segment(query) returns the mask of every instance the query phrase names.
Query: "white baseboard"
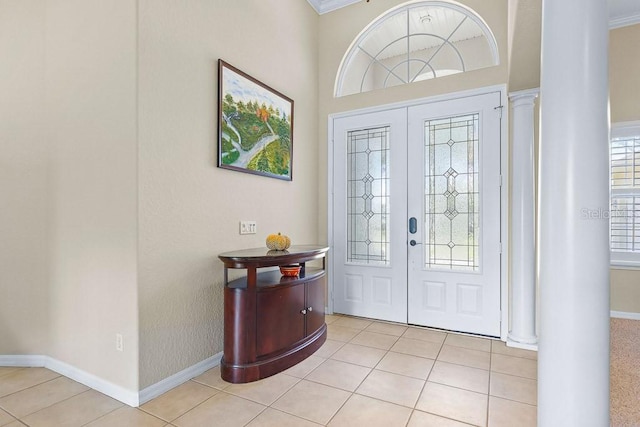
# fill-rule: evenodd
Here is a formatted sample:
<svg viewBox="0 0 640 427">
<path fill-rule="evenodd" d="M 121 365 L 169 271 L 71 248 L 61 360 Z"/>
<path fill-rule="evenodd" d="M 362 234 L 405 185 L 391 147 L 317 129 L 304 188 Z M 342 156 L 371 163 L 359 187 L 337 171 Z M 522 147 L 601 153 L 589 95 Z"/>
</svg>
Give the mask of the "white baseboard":
<svg viewBox="0 0 640 427">
<path fill-rule="evenodd" d="M 139 392 L 138 398 L 139 406 L 180 385 L 193 378 L 220 364 L 220 360 L 223 353 L 221 352 L 213 356 L 164 379 L 159 382 L 147 387 Z"/>
<path fill-rule="evenodd" d="M 44 367 L 60 374 L 93 389 L 133 407 L 139 406 L 138 395 L 136 392 L 117 385 L 103 379 L 73 366 L 53 358 L 47 357 Z"/>
<path fill-rule="evenodd" d="M 511 347 L 515 348 L 528 350 L 533 351 L 538 351 L 538 343 L 534 344 L 522 343 L 515 341 L 509 338 L 508 337 L 505 343 L 507 347 Z"/>
<path fill-rule="evenodd" d="M 43 367 L 60 374 L 93 389 L 133 407 L 138 406 L 138 394 L 134 391 L 121 387 L 87 372 L 48 356 L 40 355 L 0 355 L 0 366 L 33 367 Z"/>
<path fill-rule="evenodd" d="M 7 367 L 44 367 L 47 356 L 41 355 L 0 355 L 0 366 Z"/>
<path fill-rule="evenodd" d="M 43 367 L 51 370 L 124 403 L 135 408 L 218 365 L 222 356 L 222 352 L 200 362 L 138 392 L 126 389 L 73 366 L 48 356 L 40 355 L 0 355 L 0 366 L 31 367 Z"/>
<path fill-rule="evenodd" d="M 610 313 L 610 317 L 634 320 L 640 320 L 640 313 L 631 312 L 627 312 L 615 311 L 612 310 Z"/>
</svg>

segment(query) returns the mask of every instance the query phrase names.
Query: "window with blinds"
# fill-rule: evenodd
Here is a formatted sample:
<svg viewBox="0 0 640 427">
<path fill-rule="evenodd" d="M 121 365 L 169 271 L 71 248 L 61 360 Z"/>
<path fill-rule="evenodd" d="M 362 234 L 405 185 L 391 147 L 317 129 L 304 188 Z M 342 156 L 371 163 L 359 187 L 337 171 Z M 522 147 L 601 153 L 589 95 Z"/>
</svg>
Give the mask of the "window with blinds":
<svg viewBox="0 0 640 427">
<path fill-rule="evenodd" d="M 640 265 L 640 124 L 632 126 L 614 126 L 612 130 L 611 153 L 611 238 L 612 263 L 621 265 L 630 264 Z"/>
</svg>

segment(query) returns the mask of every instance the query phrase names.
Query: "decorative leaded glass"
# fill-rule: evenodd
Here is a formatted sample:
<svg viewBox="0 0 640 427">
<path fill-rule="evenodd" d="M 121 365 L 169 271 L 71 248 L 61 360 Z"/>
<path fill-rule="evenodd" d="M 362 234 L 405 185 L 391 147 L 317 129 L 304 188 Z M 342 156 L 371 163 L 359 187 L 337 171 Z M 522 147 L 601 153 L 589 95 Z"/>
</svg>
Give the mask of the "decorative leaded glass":
<svg viewBox="0 0 640 427">
<path fill-rule="evenodd" d="M 339 70 L 335 88 L 337 97 L 386 88 L 493 66 L 500 64 L 496 39 L 484 20 L 468 7 L 452 2 L 430 1 L 413 1 L 391 9 L 365 27 L 346 52 Z"/>
<path fill-rule="evenodd" d="M 391 128 L 385 127 L 352 131 L 347 133 L 347 261 L 353 263 L 380 265 L 388 265 L 390 260 L 390 169 L 389 132 Z"/>
<path fill-rule="evenodd" d="M 425 121 L 425 128 L 425 250 L 425 267 L 465 271 L 477 271 L 479 267 L 479 163 L 478 131 L 479 123 L 479 113 L 468 115 Z"/>
</svg>

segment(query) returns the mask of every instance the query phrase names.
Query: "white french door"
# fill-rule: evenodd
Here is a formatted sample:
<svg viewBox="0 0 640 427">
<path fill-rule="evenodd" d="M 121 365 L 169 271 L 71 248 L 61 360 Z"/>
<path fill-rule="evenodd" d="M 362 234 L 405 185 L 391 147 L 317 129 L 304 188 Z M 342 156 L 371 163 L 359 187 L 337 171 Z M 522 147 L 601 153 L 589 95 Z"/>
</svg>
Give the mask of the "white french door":
<svg viewBox="0 0 640 427">
<path fill-rule="evenodd" d="M 406 109 L 402 108 L 338 119 L 334 123 L 334 189 L 333 228 L 335 245 L 333 249 L 334 305 L 335 312 L 399 322 L 407 322 L 407 261 L 405 220 L 407 216 L 407 177 L 406 173 L 407 145 Z"/>
<path fill-rule="evenodd" d="M 500 176 L 500 113 L 494 108 L 500 105 L 500 91 L 486 94 L 334 119 L 333 184 L 333 295 L 335 312 L 373 318 L 494 336 L 500 336 L 500 281 L 501 277 L 500 216 L 501 191 Z"/>
<path fill-rule="evenodd" d="M 408 216 L 415 219 L 416 227 L 408 227 L 408 323 L 493 336 L 500 336 L 500 271 L 501 267 L 500 218 L 501 177 L 500 170 L 500 114 L 494 108 L 500 104 L 499 92 L 409 108 L 408 169 Z"/>
</svg>

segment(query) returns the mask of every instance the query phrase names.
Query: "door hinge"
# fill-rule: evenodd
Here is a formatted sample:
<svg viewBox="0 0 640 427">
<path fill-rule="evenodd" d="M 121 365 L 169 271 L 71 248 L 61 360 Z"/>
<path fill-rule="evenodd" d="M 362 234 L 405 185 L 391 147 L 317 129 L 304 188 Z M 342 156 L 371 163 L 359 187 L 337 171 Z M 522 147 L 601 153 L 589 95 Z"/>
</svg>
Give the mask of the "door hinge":
<svg viewBox="0 0 640 427">
<path fill-rule="evenodd" d="M 501 105 L 498 106 L 493 109 L 496 110 L 498 112 L 499 116 L 499 118 L 502 118 L 503 112 L 503 106 Z"/>
<path fill-rule="evenodd" d="M 502 242 L 499 242 L 498 246 L 499 252 L 499 254 L 502 254 L 503 251 Z"/>
<path fill-rule="evenodd" d="M 499 187 L 502 188 L 503 184 L 503 176 L 501 173 L 499 176 Z"/>
</svg>

